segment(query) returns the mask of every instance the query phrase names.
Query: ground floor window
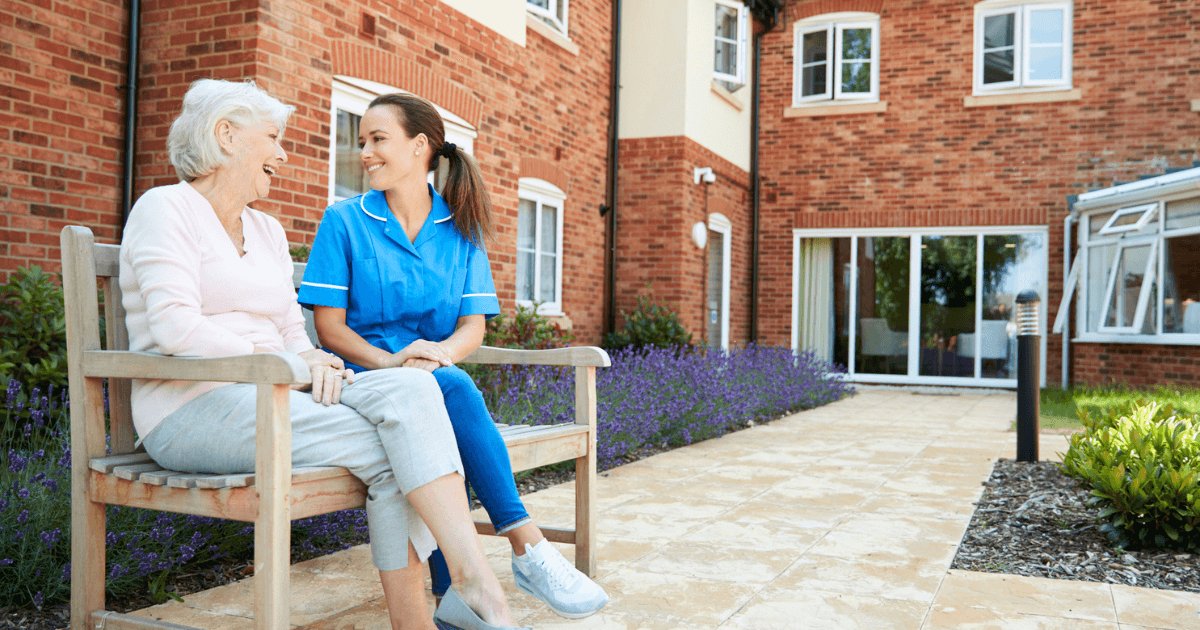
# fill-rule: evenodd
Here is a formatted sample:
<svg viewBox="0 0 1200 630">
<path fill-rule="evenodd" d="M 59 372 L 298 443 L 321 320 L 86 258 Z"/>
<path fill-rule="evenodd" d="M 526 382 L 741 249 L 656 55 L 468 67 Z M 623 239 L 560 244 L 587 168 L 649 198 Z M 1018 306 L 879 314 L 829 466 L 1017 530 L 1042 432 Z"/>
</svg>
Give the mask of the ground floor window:
<svg viewBox="0 0 1200 630">
<path fill-rule="evenodd" d="M 963 384 L 986 380 L 994 384 L 1015 384 L 1016 342 L 1014 297 L 1023 290 L 1036 290 L 1045 300 L 1047 281 L 1047 231 L 1042 226 L 928 231 L 886 230 L 871 232 L 796 231 L 794 249 L 793 347 L 811 351 L 846 366 L 851 377 L 858 380 Z"/>
</svg>

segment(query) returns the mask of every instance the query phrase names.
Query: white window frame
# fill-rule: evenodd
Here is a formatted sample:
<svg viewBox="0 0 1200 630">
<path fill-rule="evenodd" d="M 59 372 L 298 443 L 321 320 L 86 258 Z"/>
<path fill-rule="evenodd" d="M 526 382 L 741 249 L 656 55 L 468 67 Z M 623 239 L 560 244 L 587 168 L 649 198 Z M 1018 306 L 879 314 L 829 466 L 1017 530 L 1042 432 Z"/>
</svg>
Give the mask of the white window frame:
<svg viewBox="0 0 1200 630">
<path fill-rule="evenodd" d="M 530 0 L 526 0 L 526 8 L 528 13 L 545 22 L 566 36 L 568 35 L 569 11 L 569 0 L 548 0 L 549 8 L 543 8 L 533 4 Z M 562 7 L 562 12 L 563 18 L 559 20 L 556 9 L 560 6 Z"/>
<path fill-rule="evenodd" d="M 975 5 L 974 60 L 974 95 L 991 94 L 999 92 L 1049 91 L 1071 89 L 1072 84 L 1073 52 L 1073 2 L 1032 2 L 1017 0 L 989 0 Z M 1029 79 L 1030 70 L 1029 66 L 1030 32 L 1032 25 L 1029 15 L 1038 10 L 1061 10 L 1063 14 L 1062 53 L 1061 79 L 1035 80 Z M 984 22 L 986 18 L 1008 14 L 1014 14 L 1013 80 L 999 83 L 984 84 Z"/>
<path fill-rule="evenodd" d="M 1046 253 L 1040 282 L 1047 292 L 1049 287 L 1049 231 L 1045 225 L 985 226 L 897 228 L 839 228 L 793 229 L 791 343 L 794 352 L 800 352 L 800 336 L 796 323 L 800 314 L 801 289 L 800 258 L 800 240 L 811 238 L 851 238 L 850 270 L 858 270 L 858 239 L 862 237 L 902 237 L 910 239 L 910 279 L 909 322 L 920 321 L 920 303 L 919 299 L 921 283 L 919 254 L 922 238 L 928 236 L 972 236 L 977 238 L 977 268 L 982 265 L 982 247 L 986 236 L 1040 234 L 1046 238 Z M 886 374 L 860 373 L 851 354 L 845 381 L 855 382 L 1002 387 L 1016 387 L 1016 379 L 987 378 L 982 375 L 976 338 L 976 370 L 981 376 L 968 377 L 919 375 L 919 352 L 909 352 L 907 374 Z M 976 330 L 980 330 L 982 319 L 983 274 L 976 273 Z M 849 271 L 854 286 L 848 291 L 849 311 L 855 317 L 858 311 L 858 272 Z M 920 348 L 919 326 L 909 325 L 908 348 Z M 1040 353 L 1043 382 L 1046 374 L 1047 335 L 1041 335 Z M 1038 330 L 1046 330 L 1047 309 L 1039 309 Z M 857 341 L 857 327 L 852 325 L 849 331 L 850 348 L 854 348 Z"/>
<path fill-rule="evenodd" d="M 372 81 L 339 75 L 333 79 L 330 111 L 328 205 L 345 199 L 335 194 L 336 168 L 336 153 L 337 111 L 341 110 L 360 116 L 364 114 L 370 102 L 376 97 L 383 94 L 410 92 Z M 443 119 L 446 140 L 455 144 L 469 154 L 473 154 L 473 143 L 478 134 L 476 129 L 464 119 L 442 108 L 435 103 L 435 107 Z M 434 173 L 430 173 L 429 180 L 431 184 L 435 183 Z"/>
<path fill-rule="evenodd" d="M 1198 197 L 1195 192 L 1164 195 L 1152 203 L 1144 203 L 1123 207 L 1109 206 L 1083 212 L 1076 228 L 1080 247 L 1071 270 L 1073 275 L 1078 268 L 1079 277 L 1073 296 L 1077 304 L 1073 342 L 1084 342 L 1173 345 L 1200 345 L 1200 333 L 1163 332 L 1164 313 L 1166 309 L 1164 296 L 1165 252 L 1164 242 L 1169 239 L 1200 234 L 1200 226 L 1166 230 L 1166 203 Z M 1152 243 L 1152 250 L 1139 295 L 1138 310 L 1133 326 L 1115 327 L 1104 325 L 1111 307 L 1116 271 L 1124 248 Z M 1094 249 L 1116 245 L 1113 259 L 1106 270 L 1102 305 L 1097 313 L 1089 313 L 1089 293 L 1102 286 L 1089 278 L 1089 259 Z M 1157 218 L 1156 229 L 1148 234 L 1127 233 L 1133 230 L 1121 225 L 1115 233 L 1101 234 L 1110 225 L 1117 214 L 1131 214 L 1136 211 L 1144 212 L 1142 219 L 1137 223 L 1139 232 Z M 1153 310 L 1154 324 L 1150 333 L 1143 333 L 1148 300 L 1151 294 L 1157 295 Z M 1089 226 L 1092 216 L 1109 213 L 1113 214 L 1098 233 L 1091 235 Z M 1071 296 L 1066 294 L 1059 308 L 1064 311 Z M 1092 317 L 1100 318 L 1092 324 Z"/>
<path fill-rule="evenodd" d="M 707 224 L 708 230 L 722 234 L 722 285 L 721 308 L 721 339 L 720 346 L 722 350 L 728 350 L 729 344 L 729 318 L 731 278 L 732 222 L 724 215 L 720 213 L 709 213 Z"/>
<path fill-rule="evenodd" d="M 855 12 L 824 15 L 800 21 L 794 24 L 793 61 L 793 106 L 828 105 L 832 102 L 879 102 L 880 50 L 880 17 L 876 14 Z M 871 33 L 871 59 L 870 92 L 842 92 L 841 69 L 845 62 L 841 56 L 841 45 L 844 30 L 870 29 Z M 827 80 L 825 93 L 803 96 L 803 37 L 807 34 L 826 31 L 826 53 Z"/>
<path fill-rule="evenodd" d="M 556 230 L 555 275 L 554 300 L 538 303 L 537 314 L 547 316 L 559 316 L 564 315 L 562 307 L 562 269 L 564 248 L 563 239 L 563 229 L 566 204 L 566 193 L 552 183 L 538 178 L 523 177 L 518 180 L 518 195 L 520 200 L 534 201 L 534 249 L 527 250 L 517 247 L 518 258 L 522 252 L 532 251 L 534 263 L 533 274 L 534 282 L 532 291 L 534 296 L 540 296 L 542 253 L 540 248 L 542 243 L 543 226 L 541 208 L 543 204 L 556 207 L 556 225 L 550 228 Z M 517 299 L 516 303 L 521 306 L 531 308 L 536 304 L 534 300 Z M 518 274 L 516 282 L 520 283 L 521 279 Z"/>
<path fill-rule="evenodd" d="M 1159 203 L 1144 204 L 1120 209 L 1116 211 L 1099 231 L 1097 235 L 1107 235 L 1126 232 L 1137 232 L 1142 230 L 1158 211 Z M 1115 225 L 1116 219 L 1135 213 L 1141 213 L 1140 218 L 1134 223 L 1123 225 Z"/>
<path fill-rule="evenodd" d="M 722 5 L 736 10 L 738 29 L 736 44 L 735 61 L 735 74 L 729 74 L 718 71 L 715 66 L 715 56 L 714 59 L 714 80 L 727 82 L 734 85 L 736 90 L 746 84 L 748 57 L 747 35 L 749 28 L 749 12 L 744 3 L 734 0 L 715 0 L 714 5 Z M 715 9 L 714 13 L 714 49 L 717 41 L 729 43 L 727 39 L 716 36 Z"/>
</svg>

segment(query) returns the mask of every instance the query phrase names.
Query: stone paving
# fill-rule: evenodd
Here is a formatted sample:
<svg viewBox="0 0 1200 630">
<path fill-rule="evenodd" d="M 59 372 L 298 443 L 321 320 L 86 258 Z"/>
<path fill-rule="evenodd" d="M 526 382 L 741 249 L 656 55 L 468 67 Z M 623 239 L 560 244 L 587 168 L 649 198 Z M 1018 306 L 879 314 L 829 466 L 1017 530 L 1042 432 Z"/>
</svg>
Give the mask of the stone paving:
<svg viewBox="0 0 1200 630">
<path fill-rule="evenodd" d="M 598 487 L 598 579 L 612 598 L 603 612 L 583 620 L 564 620 L 513 586 L 507 541 L 487 537 L 485 547 L 519 621 L 540 630 L 872 629 L 1130 630 L 1147 628 L 1200 630 L 1200 594 L 1081 582 L 948 570 L 995 459 L 1014 454 L 1014 394 L 925 395 L 902 390 L 865 390 L 847 400 L 600 473 Z M 309 630 L 387 630 L 378 577 L 363 546 L 292 567 L 292 625 Z M 252 605 L 251 579 L 141 611 L 136 614 L 203 628 L 251 629 Z M 523 497 L 539 524 L 571 526 L 573 486 L 566 484 Z M 1041 456 L 1051 458 L 1067 446 L 1062 436 L 1043 436 Z M 570 560 L 574 548 L 563 544 L 560 548 Z"/>
</svg>

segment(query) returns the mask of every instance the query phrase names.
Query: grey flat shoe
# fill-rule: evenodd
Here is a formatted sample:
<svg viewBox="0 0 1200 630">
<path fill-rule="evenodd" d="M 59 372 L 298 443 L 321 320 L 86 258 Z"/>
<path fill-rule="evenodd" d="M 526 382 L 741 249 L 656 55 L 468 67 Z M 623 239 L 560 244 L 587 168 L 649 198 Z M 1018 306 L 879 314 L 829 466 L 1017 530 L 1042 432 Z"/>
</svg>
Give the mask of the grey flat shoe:
<svg viewBox="0 0 1200 630">
<path fill-rule="evenodd" d="M 532 627 L 494 626 L 483 621 L 457 594 L 451 586 L 444 595 L 434 615 L 434 622 L 439 630 L 532 630 Z"/>
</svg>

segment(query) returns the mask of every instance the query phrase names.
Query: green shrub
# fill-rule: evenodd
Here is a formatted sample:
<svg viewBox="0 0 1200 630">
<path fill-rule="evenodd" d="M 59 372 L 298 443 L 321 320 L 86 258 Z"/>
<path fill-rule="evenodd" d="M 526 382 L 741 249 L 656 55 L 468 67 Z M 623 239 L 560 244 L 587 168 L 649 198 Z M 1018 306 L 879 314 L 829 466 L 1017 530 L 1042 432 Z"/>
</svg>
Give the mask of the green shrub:
<svg viewBox="0 0 1200 630">
<path fill-rule="evenodd" d="M 1099 518 L 1105 522 L 1099 528 L 1114 545 L 1125 548 L 1168 547 L 1200 552 L 1200 416 L 1175 413 L 1171 406 L 1162 406 L 1142 400 L 1099 410 L 1080 409 L 1079 416 L 1087 430 L 1074 435 L 1060 467 L 1064 474 L 1080 480 L 1092 495 L 1089 505 L 1101 508 Z"/>
<path fill-rule="evenodd" d="M 61 287 L 37 265 L 26 268 L 19 268 L 6 285 L 0 287 L 0 382 L 7 383 L 11 380 L 16 380 L 28 386 L 46 388 L 51 385 L 62 389 L 67 383 L 65 316 Z"/>
<path fill-rule="evenodd" d="M 547 318 L 538 314 L 536 305 L 532 308 L 518 305 L 516 313 L 509 317 L 502 313 L 488 321 L 483 345 L 516 349 L 542 349 L 567 346 L 574 340 L 574 336 L 569 330 L 565 330 L 556 322 L 552 322 Z"/>
<path fill-rule="evenodd" d="M 636 309 L 631 313 L 621 312 L 625 321 L 622 330 L 610 332 L 605 336 L 603 344 L 606 348 L 613 349 L 656 347 L 661 348 L 676 346 L 690 346 L 692 342 L 692 335 L 688 333 L 678 314 L 664 304 L 652 302 L 648 295 L 639 295 Z"/>
</svg>

